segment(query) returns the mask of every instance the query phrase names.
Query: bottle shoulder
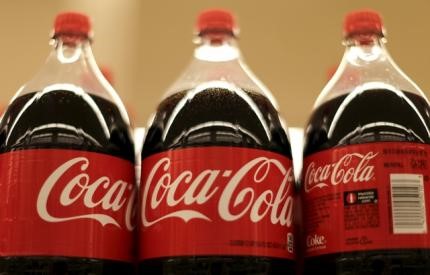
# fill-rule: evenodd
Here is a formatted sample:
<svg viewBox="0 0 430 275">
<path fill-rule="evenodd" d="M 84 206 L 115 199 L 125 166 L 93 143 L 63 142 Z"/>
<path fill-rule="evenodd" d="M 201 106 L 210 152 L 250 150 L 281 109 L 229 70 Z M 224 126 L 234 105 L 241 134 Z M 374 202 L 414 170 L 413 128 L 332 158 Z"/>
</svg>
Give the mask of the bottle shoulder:
<svg viewBox="0 0 430 275">
<path fill-rule="evenodd" d="M 230 59 L 216 61 L 209 59 L 198 59 L 196 53 L 182 73 L 167 90 L 163 97 L 163 99 L 179 91 L 189 90 L 199 85 L 213 81 L 217 81 L 231 83 L 246 90 L 262 94 L 271 101 L 274 106 L 278 109 L 278 104 L 270 91 L 256 75 L 252 71 L 240 55 Z"/>
<path fill-rule="evenodd" d="M 130 129 L 127 123 L 122 117 L 118 108 L 114 103 L 98 96 L 92 95 L 82 91 L 78 92 L 71 90 L 47 90 L 20 95 L 14 99 L 3 116 L 0 125 L 0 149 L 4 152 L 13 150 L 47 148 L 86 150 L 110 154 L 133 160 L 133 148 Z"/>
<path fill-rule="evenodd" d="M 284 129 L 281 124 L 278 112 L 270 101 L 260 93 L 240 88 L 234 85 L 223 82 L 210 82 L 196 86 L 194 89 L 177 92 L 166 98 L 160 103 L 155 116 L 149 128 L 144 147 L 144 155 L 159 151 L 190 146 L 239 146 L 265 149 L 280 152 L 290 156 L 289 142 Z"/>
<path fill-rule="evenodd" d="M 385 141 L 402 141 L 422 143 L 430 143 L 430 108 L 428 103 L 422 96 L 406 91 L 377 88 L 373 89 L 369 88 L 356 93 L 344 94 L 329 100 L 315 108 L 306 128 L 305 155 L 338 146 Z"/>
<path fill-rule="evenodd" d="M 374 46 L 364 47 L 353 47 L 347 48 L 341 62 L 333 76 L 328 82 L 323 89 L 316 101 L 314 107 L 318 106 L 337 97 L 356 92 L 358 90 L 377 89 L 390 89 L 400 91 L 406 91 L 417 95 L 427 100 L 426 96 L 416 83 L 402 71 L 392 58 L 384 46 L 379 44 Z"/>
</svg>

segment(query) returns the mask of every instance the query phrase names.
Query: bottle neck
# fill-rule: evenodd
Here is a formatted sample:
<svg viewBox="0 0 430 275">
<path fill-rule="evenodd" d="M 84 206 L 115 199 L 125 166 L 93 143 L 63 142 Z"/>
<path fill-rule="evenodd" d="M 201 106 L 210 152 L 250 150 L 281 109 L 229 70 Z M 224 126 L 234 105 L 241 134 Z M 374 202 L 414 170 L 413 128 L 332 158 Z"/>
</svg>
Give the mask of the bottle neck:
<svg viewBox="0 0 430 275">
<path fill-rule="evenodd" d="M 372 35 L 361 34 L 349 37 L 345 39 L 344 44 L 346 47 L 346 51 L 344 57 L 345 60 L 353 65 L 358 66 L 366 66 L 373 62 L 384 62 L 393 63 L 385 47 L 386 41 L 384 37 L 378 35 L 370 34 Z"/>
<path fill-rule="evenodd" d="M 70 64 L 74 65 L 77 64 L 82 64 L 88 60 L 95 60 L 91 50 L 91 41 L 87 38 L 78 36 L 68 35 L 61 35 L 54 38 L 51 43 L 54 49 L 51 54 L 52 59 L 48 58 L 47 62 L 58 62 L 65 65 Z"/>
<path fill-rule="evenodd" d="M 417 85 L 405 74 L 402 71 L 393 60 L 385 46 L 386 42 L 385 38 L 381 35 L 375 34 L 358 34 L 346 38 L 343 43 L 346 47 L 343 58 L 336 72 L 326 85 L 315 103 L 314 108 L 329 100 L 338 96 L 348 94 L 353 92 L 358 93 L 365 90 L 373 90 L 384 89 L 391 90 L 398 93 L 402 91 L 406 91 L 424 96 L 424 95 Z"/>
<path fill-rule="evenodd" d="M 56 80 L 64 82 L 69 82 L 83 88 L 88 92 L 94 92 L 98 87 L 93 86 L 99 81 L 106 82 L 97 65 L 91 47 L 91 40 L 86 37 L 69 35 L 61 35 L 54 38 L 52 42 L 53 49 L 47 59 L 44 67 L 55 71 L 55 76 Z"/>
<path fill-rule="evenodd" d="M 277 109 L 277 104 L 271 93 L 257 77 L 253 73 L 244 62 L 237 44 L 237 39 L 231 34 L 220 34 L 215 36 L 207 34 L 198 36 L 194 41 L 199 45 L 195 48 L 193 58 L 189 64 L 178 79 L 169 87 L 164 95 L 164 98 L 181 91 L 187 91 L 192 89 L 199 90 L 199 87 L 218 87 L 228 85 L 232 85 L 237 88 L 244 89 L 265 95 Z"/>
<path fill-rule="evenodd" d="M 63 35 L 54 36 L 50 43 L 53 47 L 44 64 L 34 77 L 18 90 L 13 99 L 28 93 L 47 93 L 58 90 L 68 91 L 80 95 L 85 96 L 88 94 L 95 95 L 109 101 L 113 102 L 118 108 L 124 120 L 128 123 L 129 121 L 124 105 L 118 95 L 108 81 L 104 77 L 96 63 L 91 47 L 91 41 L 87 37 L 72 35 Z"/>
<path fill-rule="evenodd" d="M 221 62 L 238 61 L 240 58 L 240 51 L 237 45 L 237 40 L 233 35 L 225 34 L 206 34 L 198 37 L 195 41 L 199 44 L 194 51 L 194 56 L 196 60 L 206 62 Z"/>
<path fill-rule="evenodd" d="M 50 87 L 50 89 L 67 89 L 71 87 L 82 90 L 88 93 L 93 94 L 112 100 L 112 96 L 116 94 L 111 86 L 101 73 L 95 61 L 91 46 L 91 41 L 87 37 L 81 36 L 61 34 L 54 37 L 50 43 L 53 47 L 44 64 L 35 76 L 20 89 L 19 94 L 41 91 Z"/>
</svg>

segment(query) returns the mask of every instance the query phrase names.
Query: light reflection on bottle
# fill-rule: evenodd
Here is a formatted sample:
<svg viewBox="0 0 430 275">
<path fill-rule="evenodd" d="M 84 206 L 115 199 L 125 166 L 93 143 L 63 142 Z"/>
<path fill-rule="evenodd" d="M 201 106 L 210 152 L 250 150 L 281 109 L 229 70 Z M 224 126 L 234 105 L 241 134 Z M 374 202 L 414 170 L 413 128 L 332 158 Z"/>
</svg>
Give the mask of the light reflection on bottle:
<svg viewBox="0 0 430 275">
<path fill-rule="evenodd" d="M 204 44 L 197 48 L 196 49 L 194 53 L 195 58 L 196 58 L 203 61 L 218 62 L 223 62 L 228 61 L 239 58 L 239 52 L 237 48 L 230 45 L 226 43 L 225 43 L 218 46 L 208 45 L 209 44 Z"/>
<path fill-rule="evenodd" d="M 260 125 L 263 128 L 267 138 L 267 140 L 271 140 L 272 136 L 267 124 L 261 111 L 256 104 L 248 94 L 233 84 L 221 81 L 210 81 L 199 85 L 195 88 L 187 92 L 185 96 L 178 102 L 168 120 L 165 127 L 162 137 L 163 141 L 165 141 L 171 127 L 179 113 L 183 110 L 184 106 L 193 99 L 196 94 L 212 89 L 225 89 L 225 92 L 233 92 L 238 96 L 243 99 L 252 110 L 257 117 Z"/>
<path fill-rule="evenodd" d="M 401 91 L 397 89 L 393 86 L 385 83 L 379 82 L 369 82 L 361 85 L 355 88 L 351 93 L 347 95 L 338 108 L 334 116 L 329 128 L 328 133 L 328 138 L 332 138 L 334 132 L 337 128 L 338 121 L 342 118 L 344 111 L 347 110 L 352 101 L 364 93 L 368 93 L 374 90 L 383 90 L 394 93 L 400 99 L 407 103 L 411 110 L 413 110 L 418 120 L 419 120 L 429 136 L 430 136 L 430 131 L 427 125 L 425 120 L 413 102 Z M 381 106 L 381 111 L 383 111 L 383 106 Z M 363 112 L 367 112 L 364 109 Z M 361 114 L 357 114 L 358 117 Z"/>
<path fill-rule="evenodd" d="M 40 92 L 35 93 L 35 95 L 29 100 L 26 103 L 19 112 L 12 124 L 9 131 L 5 141 L 5 145 L 9 145 L 9 141 L 10 137 L 14 134 L 14 130 L 21 118 L 32 105 L 38 103 L 36 102 L 45 95 L 49 93 L 60 91 L 65 91 L 73 93 L 87 103 L 87 104 L 91 109 L 93 113 L 96 117 L 101 128 L 107 140 L 110 138 L 110 132 L 106 122 L 101 111 L 90 95 L 85 92 L 81 88 L 71 84 L 60 83 L 48 86 Z M 73 128 L 75 126 L 69 126 Z M 90 138 L 93 140 L 96 138 Z M 80 110 L 76 110 L 77 112 Z"/>
<path fill-rule="evenodd" d="M 228 122 L 222 121 L 208 121 L 210 122 L 205 122 L 192 127 L 182 134 L 175 138 L 173 142 L 174 144 L 179 143 L 182 139 L 186 138 L 190 141 L 200 141 L 200 142 L 204 139 L 208 139 L 205 141 L 210 141 L 210 137 L 215 134 L 218 140 L 224 136 L 233 136 L 236 131 L 240 132 L 243 136 L 243 134 L 251 138 L 256 144 L 261 145 L 263 144 L 261 140 L 249 131 L 245 129 L 239 125 Z M 220 129 L 225 128 L 230 130 L 225 131 L 219 130 L 214 131 L 215 127 Z M 231 138 L 227 138 L 227 140 L 232 140 Z M 196 133 L 200 132 L 200 134 Z"/>
</svg>

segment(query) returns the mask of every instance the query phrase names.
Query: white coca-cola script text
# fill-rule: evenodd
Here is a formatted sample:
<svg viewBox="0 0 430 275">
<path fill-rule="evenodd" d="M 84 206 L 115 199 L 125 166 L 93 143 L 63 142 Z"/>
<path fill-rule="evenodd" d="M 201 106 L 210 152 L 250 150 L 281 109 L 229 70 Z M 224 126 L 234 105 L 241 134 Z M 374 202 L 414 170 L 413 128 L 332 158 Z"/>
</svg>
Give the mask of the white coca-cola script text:
<svg viewBox="0 0 430 275">
<path fill-rule="evenodd" d="M 310 162 L 306 169 L 304 185 L 305 192 L 309 192 L 316 188 L 324 188 L 330 185 L 346 184 L 351 182 L 355 183 L 360 182 L 366 182 L 372 179 L 374 175 L 375 166 L 371 162 L 377 155 L 379 153 L 369 152 L 365 154 L 355 153 L 346 154 L 339 159 L 338 161 L 318 166 L 314 162 Z"/>
<path fill-rule="evenodd" d="M 234 171 L 227 169 L 208 169 L 196 171 L 189 169 L 184 169 L 177 173 L 171 158 L 165 157 L 158 160 L 147 174 L 144 182 L 141 213 L 142 226 L 147 227 L 169 218 L 179 218 L 186 222 L 195 219 L 210 221 L 214 219 L 200 207 L 200 211 L 196 210 L 198 206 L 210 202 L 216 202 L 218 217 L 227 222 L 232 222 L 241 218 L 247 218 L 254 223 L 261 221 L 264 217 L 269 217 L 272 224 L 290 227 L 293 219 L 293 204 L 294 178 L 291 166 L 287 169 L 279 160 L 265 157 L 258 157 L 249 161 Z M 149 213 L 156 213 L 161 204 L 164 210 L 156 218 Z M 258 185 L 264 185 L 264 190 L 260 187 L 257 192 Z M 172 172 L 176 172 L 173 176 Z"/>
<path fill-rule="evenodd" d="M 112 181 L 109 177 L 103 176 L 96 179 L 90 179 L 90 175 L 86 171 L 91 163 L 86 157 L 76 157 L 66 162 L 60 166 L 48 176 L 39 192 L 37 202 L 37 212 L 42 219 L 48 222 L 63 222 L 81 219 L 87 219 L 96 220 L 104 226 L 110 224 L 122 228 L 122 223 L 129 231 L 133 230 L 134 224 L 133 218 L 135 211 L 136 192 L 133 182 L 128 182 L 121 180 Z M 48 201 L 53 199 L 57 208 L 73 207 L 74 205 L 79 203 L 84 205 L 88 213 L 80 213 L 75 215 L 61 216 L 54 216 L 48 209 Z M 80 173 L 67 182 L 62 178 L 66 173 L 73 169 L 79 169 Z M 51 198 L 54 188 L 61 188 L 60 196 Z M 116 219 L 110 213 L 125 213 L 116 216 L 124 217 L 122 221 Z M 93 196 L 97 193 L 97 199 Z M 103 193 L 102 197 L 99 193 Z"/>
</svg>

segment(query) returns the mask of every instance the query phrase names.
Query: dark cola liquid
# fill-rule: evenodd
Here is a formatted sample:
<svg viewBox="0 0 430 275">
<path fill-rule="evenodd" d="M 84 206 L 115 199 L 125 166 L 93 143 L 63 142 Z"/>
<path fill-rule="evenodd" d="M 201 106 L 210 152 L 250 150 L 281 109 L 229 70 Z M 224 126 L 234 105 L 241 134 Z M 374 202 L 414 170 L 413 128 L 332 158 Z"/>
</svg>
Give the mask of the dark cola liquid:
<svg viewBox="0 0 430 275">
<path fill-rule="evenodd" d="M 407 92 L 402 92 L 406 99 L 389 90 L 368 90 L 358 95 L 347 103 L 346 96 L 339 96 L 319 106 L 314 112 L 309 122 L 306 135 L 305 156 L 326 149 L 353 144 L 387 141 L 425 143 L 430 144 L 430 137 L 427 129 L 430 129 L 430 109 L 428 103 L 420 96 Z M 324 272 L 323 274 L 342 274 L 347 275 L 370 274 L 430 274 L 430 250 L 416 249 L 418 250 L 395 250 L 373 251 L 341 253 L 309 258 L 304 263 L 305 274 L 317 274 Z M 332 135 L 329 140 L 328 135 L 329 127 L 333 128 Z M 333 120 L 337 112 L 339 119 Z"/>
<path fill-rule="evenodd" d="M 42 148 L 53 148 L 70 149 L 97 152 L 116 156 L 134 162 L 133 146 L 127 125 L 123 120 L 117 107 L 111 102 L 98 96 L 90 95 L 82 96 L 69 91 L 58 90 L 43 94 L 39 93 L 29 93 L 15 99 L 8 108 L 0 124 L 0 153 L 19 150 Z M 9 275 L 96 275 L 133 274 L 133 264 L 106 260 L 82 258 L 48 256 L 44 257 L 20 256 L 18 257 L 0 257 L 0 275 Z M 102 129 L 102 124 L 106 125 L 111 137 L 109 139 Z"/>
<path fill-rule="evenodd" d="M 232 91 L 216 88 L 211 88 L 200 92 L 192 97 L 185 91 L 176 93 L 162 101 L 158 108 L 154 121 L 148 131 L 142 154 L 143 158 L 156 153 L 171 149 L 198 146 L 231 146 L 255 148 L 277 152 L 291 158 L 290 146 L 285 132 L 280 123 L 278 113 L 266 97 L 256 93 L 246 91 L 246 97 L 242 97 Z M 295 274 L 295 267 L 294 262 L 286 260 L 251 256 L 247 257 L 235 256 L 209 256 L 194 256 L 165 258 L 148 260 L 140 263 L 139 268 L 139 274 L 202 274 L 255 274 Z M 263 125 L 269 130 L 269 136 Z"/>
</svg>

